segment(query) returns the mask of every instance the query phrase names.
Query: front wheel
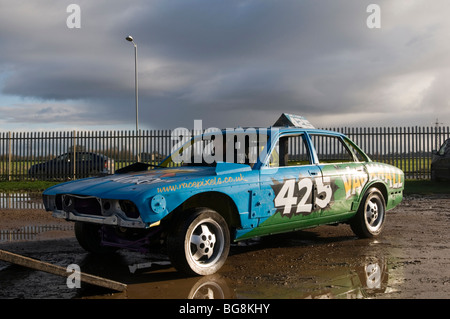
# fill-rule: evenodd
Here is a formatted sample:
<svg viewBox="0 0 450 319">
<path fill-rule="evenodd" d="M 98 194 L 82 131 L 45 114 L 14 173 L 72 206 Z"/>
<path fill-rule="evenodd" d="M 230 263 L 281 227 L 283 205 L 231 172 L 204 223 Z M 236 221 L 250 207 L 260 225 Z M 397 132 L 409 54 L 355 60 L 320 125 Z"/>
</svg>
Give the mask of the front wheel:
<svg viewBox="0 0 450 319">
<path fill-rule="evenodd" d="M 104 246 L 101 243 L 101 225 L 94 224 L 90 223 L 81 222 L 77 221 L 75 224 L 75 235 L 78 242 L 83 249 L 91 253 L 98 254 L 107 254 L 115 252 L 117 249 L 116 247 Z"/>
<path fill-rule="evenodd" d="M 170 232 L 167 239 L 168 255 L 174 267 L 178 270 L 191 275 L 209 275 L 218 271 L 225 262 L 229 252 L 230 242 L 230 235 L 227 223 L 220 214 L 212 210 L 205 208 L 200 208 L 189 212 L 179 215 L 179 219 Z"/>
<path fill-rule="evenodd" d="M 376 188 L 371 188 L 366 192 L 358 210 L 358 211 L 351 221 L 350 225 L 353 231 L 358 237 L 365 238 L 369 238 L 377 236 L 380 234 L 383 228 L 385 220 L 386 206 L 384 198 L 381 192 Z"/>
</svg>

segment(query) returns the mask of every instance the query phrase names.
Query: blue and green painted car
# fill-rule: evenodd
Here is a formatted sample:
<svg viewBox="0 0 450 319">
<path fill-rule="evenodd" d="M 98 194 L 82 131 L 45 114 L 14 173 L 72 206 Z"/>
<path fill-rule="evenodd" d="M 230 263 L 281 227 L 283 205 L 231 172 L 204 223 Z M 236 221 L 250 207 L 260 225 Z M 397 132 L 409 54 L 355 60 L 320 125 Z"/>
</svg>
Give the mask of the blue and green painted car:
<svg viewBox="0 0 450 319">
<path fill-rule="evenodd" d="M 382 231 L 387 211 L 398 205 L 403 199 L 404 175 L 400 169 L 386 164 L 373 162 L 359 147 L 343 134 L 331 131 L 315 129 L 300 118 L 284 113 L 281 118 L 289 121 L 277 121 L 275 126 L 268 128 L 242 128 L 222 130 L 212 130 L 191 138 L 181 135 L 173 153 L 158 165 L 135 163 L 110 175 L 67 182 L 48 188 L 43 195 L 44 205 L 48 211 L 53 211 L 53 216 L 75 222 L 75 234 L 81 246 L 89 252 L 100 253 L 111 252 L 121 248 L 130 249 L 144 252 L 156 248 L 166 252 L 175 268 L 188 274 L 207 275 L 217 272 L 226 261 L 231 243 L 257 237 L 309 228 L 327 224 L 347 223 L 358 237 L 367 238 L 378 236 Z"/>
</svg>

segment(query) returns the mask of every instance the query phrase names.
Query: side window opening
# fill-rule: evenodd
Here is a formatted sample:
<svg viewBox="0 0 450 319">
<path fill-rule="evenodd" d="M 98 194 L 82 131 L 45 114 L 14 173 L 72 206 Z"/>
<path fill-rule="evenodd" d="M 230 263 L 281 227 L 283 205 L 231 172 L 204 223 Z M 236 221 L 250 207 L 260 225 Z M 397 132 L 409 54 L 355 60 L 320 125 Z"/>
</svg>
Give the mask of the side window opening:
<svg viewBox="0 0 450 319">
<path fill-rule="evenodd" d="M 365 162 L 369 161 L 369 158 L 356 147 L 355 147 L 353 143 L 346 138 L 344 140 L 347 146 L 351 151 L 360 163 L 361 162 Z"/>
<path fill-rule="evenodd" d="M 320 163 L 336 163 L 355 162 L 355 159 L 347 144 L 343 142 L 341 138 L 337 136 L 327 135 L 311 134 L 312 141 L 314 146 Z"/>
<path fill-rule="evenodd" d="M 303 165 L 308 165 L 311 163 L 309 150 L 304 140 L 303 134 L 296 135 L 284 136 L 280 137 L 275 147 L 270 155 L 269 160 L 269 166 L 272 167 L 298 166 Z"/>
</svg>

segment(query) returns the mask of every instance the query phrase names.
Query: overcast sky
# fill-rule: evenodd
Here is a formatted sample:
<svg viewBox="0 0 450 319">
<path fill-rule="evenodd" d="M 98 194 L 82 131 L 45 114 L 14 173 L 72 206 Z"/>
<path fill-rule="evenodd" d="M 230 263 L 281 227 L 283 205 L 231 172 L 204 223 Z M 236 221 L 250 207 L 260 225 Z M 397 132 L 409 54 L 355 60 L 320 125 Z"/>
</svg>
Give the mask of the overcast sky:
<svg viewBox="0 0 450 319">
<path fill-rule="evenodd" d="M 143 129 L 172 129 L 178 127 L 192 128 L 195 119 L 203 119 L 203 127 L 269 126 L 284 112 L 304 115 L 317 127 L 366 126 L 431 126 L 436 120 L 450 126 L 450 0 L 225 0 L 142 0 L 138 1 L 84 0 L 0 0 L 0 131 L 76 130 L 131 130 L 135 129 L 134 46 L 124 38 L 132 34 L 138 47 L 139 97 L 139 126 Z M 369 28 L 367 21 L 375 11 L 366 12 L 370 3 L 380 7 L 380 28 Z M 74 3 L 80 7 L 80 20 L 73 20 L 73 11 L 67 12 L 68 5 Z M 71 22 L 79 21 L 81 28 L 68 28 L 68 17 Z"/>
</svg>

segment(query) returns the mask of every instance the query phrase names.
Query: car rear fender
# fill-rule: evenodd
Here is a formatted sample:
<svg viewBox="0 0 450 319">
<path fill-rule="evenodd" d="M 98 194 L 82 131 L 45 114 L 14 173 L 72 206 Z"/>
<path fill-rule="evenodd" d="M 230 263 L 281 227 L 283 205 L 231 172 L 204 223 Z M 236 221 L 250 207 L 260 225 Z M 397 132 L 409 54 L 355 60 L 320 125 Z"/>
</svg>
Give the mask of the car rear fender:
<svg viewBox="0 0 450 319">
<path fill-rule="evenodd" d="M 358 201 L 353 203 L 352 209 L 356 211 L 357 210 L 367 191 L 372 187 L 377 189 L 382 193 L 386 206 L 388 203 L 388 192 L 387 185 L 381 181 L 377 180 L 379 181 L 374 181 L 368 182 L 362 190 L 359 196 Z"/>
</svg>

